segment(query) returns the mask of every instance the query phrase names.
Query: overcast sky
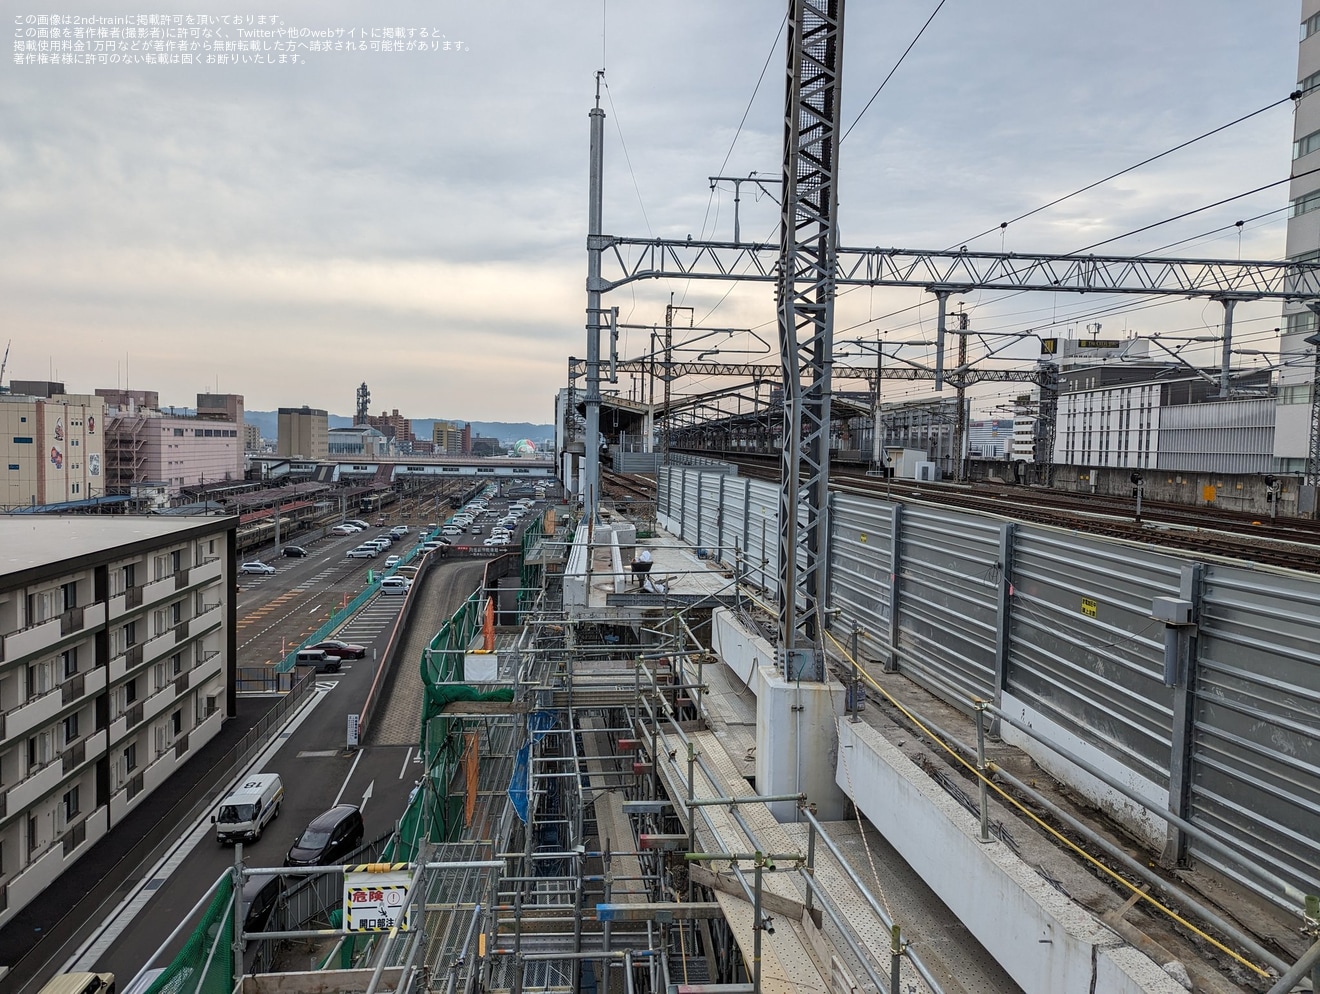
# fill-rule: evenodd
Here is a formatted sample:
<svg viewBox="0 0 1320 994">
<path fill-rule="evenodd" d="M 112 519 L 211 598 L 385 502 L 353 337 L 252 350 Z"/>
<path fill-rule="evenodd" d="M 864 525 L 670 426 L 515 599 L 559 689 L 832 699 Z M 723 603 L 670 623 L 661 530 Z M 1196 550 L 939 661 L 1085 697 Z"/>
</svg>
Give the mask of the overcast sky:
<svg viewBox="0 0 1320 994">
<path fill-rule="evenodd" d="M 741 0 L 393 2 L 165 3 L 150 8 L 188 15 L 276 15 L 285 27 L 355 31 L 400 27 L 445 36 L 450 52 L 301 52 L 295 65 L 18 65 L 12 56 L 0 68 L 0 344 L 13 339 L 5 379 L 62 379 L 73 393 L 116 384 L 159 391 L 164 404 L 190 405 L 199 390 L 243 393 L 251 410 L 306 404 L 349 415 L 358 383 L 369 383 L 373 412 L 396 408 L 409 417 L 549 421 L 569 355 L 583 355 L 587 143 L 594 70 L 607 69 L 606 231 L 621 234 L 732 238 L 732 187 L 710 194 L 708 176 L 779 171 L 783 90 L 782 5 Z M 1295 86 L 1300 5 L 1294 0 L 949 0 L 843 145 L 840 226 L 844 245 L 945 248 L 1108 174 L 1281 99 Z M 1292 112 L 1287 103 L 1063 205 L 968 244 L 975 249 L 1066 252 L 1288 176 Z M 1117 312 L 1111 300 L 978 295 L 966 299 L 975 329 L 1081 331 L 1098 319 L 1109 334 L 1217 330 L 1219 306 L 1185 301 Z M 1184 257 L 1281 258 L 1286 185 L 1104 248 L 1134 255 L 1272 211 L 1267 218 L 1168 250 Z M 851 124 L 937 3 L 851 0 L 845 25 L 844 120 Z M 606 296 L 632 324 L 660 323 L 671 291 L 701 325 L 744 329 L 775 342 L 770 286 L 639 283 Z M 925 342 L 933 329 L 934 304 L 883 317 L 922 300 L 918 291 L 856 291 L 840 299 L 837 336 Z M 0 2 L 18 42 L 28 40 L 28 14 L 137 15 L 139 7 Z M 1279 307 L 1243 304 L 1235 315 L 1247 345 L 1269 349 Z M 744 187 L 743 238 L 771 236 L 778 208 Z M 755 358 L 764 346 L 745 334 L 719 339 L 731 359 Z M 626 354 L 645 353 L 650 335 L 634 330 L 623 341 Z M 737 129 L 768 55 L 771 65 L 739 133 Z"/>
</svg>

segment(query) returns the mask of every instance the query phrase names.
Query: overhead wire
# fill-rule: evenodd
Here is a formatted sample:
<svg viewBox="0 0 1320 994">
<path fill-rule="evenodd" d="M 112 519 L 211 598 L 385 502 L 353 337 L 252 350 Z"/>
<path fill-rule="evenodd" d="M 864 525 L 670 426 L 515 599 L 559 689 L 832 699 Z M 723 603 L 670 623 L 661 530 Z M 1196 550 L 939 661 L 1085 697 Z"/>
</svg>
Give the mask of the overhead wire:
<svg viewBox="0 0 1320 994">
<path fill-rule="evenodd" d="M 1115 179 L 1255 117 L 1284 103 L 1298 99 L 1301 95 L 1301 91 L 1295 91 L 1287 96 L 1211 130 L 1086 185 L 1080 188 L 971 237 L 959 244 L 974 241 L 991 233 L 1004 230 L 1008 226 L 1051 208 Z"/>
<path fill-rule="evenodd" d="M 894 65 L 839 140 L 840 145 L 847 138 L 893 76 L 947 1 L 940 0 L 935 8 Z"/>
<path fill-rule="evenodd" d="M 722 174 L 730 159 L 760 88 L 785 28 L 788 15 L 786 11 L 770 47 L 751 95 L 744 110 L 724 158 L 716 173 Z M 706 227 L 715 190 L 712 185 L 701 230 L 700 237 L 704 240 Z"/>
<path fill-rule="evenodd" d="M 1253 189 L 1152 223 L 1092 244 L 1077 250 L 1074 254 L 1079 254 L 1185 218 L 1253 195 L 1320 171 L 1320 166 L 1313 169 L 1259 186 Z"/>
</svg>

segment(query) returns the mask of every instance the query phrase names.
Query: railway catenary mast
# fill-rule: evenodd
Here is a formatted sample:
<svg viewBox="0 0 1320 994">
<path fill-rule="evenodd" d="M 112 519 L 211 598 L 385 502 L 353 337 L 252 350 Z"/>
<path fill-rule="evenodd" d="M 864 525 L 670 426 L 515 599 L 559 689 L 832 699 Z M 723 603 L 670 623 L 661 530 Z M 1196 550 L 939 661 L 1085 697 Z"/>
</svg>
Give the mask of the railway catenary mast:
<svg viewBox="0 0 1320 994">
<path fill-rule="evenodd" d="M 782 450 L 778 563 L 779 637 L 789 675 L 818 681 L 824 677 L 822 637 L 828 549 L 828 490 L 833 318 L 837 256 L 837 195 L 844 0 L 790 0 L 788 17 L 787 74 L 777 309 L 785 411 L 785 436 Z"/>
</svg>

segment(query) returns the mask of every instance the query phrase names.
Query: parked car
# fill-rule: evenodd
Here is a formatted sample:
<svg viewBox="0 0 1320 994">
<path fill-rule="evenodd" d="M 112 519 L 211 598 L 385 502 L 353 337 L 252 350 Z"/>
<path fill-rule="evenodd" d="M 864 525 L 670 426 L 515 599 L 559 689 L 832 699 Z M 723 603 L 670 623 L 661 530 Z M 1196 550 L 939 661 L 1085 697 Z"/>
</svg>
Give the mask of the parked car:
<svg viewBox="0 0 1320 994">
<path fill-rule="evenodd" d="M 441 535 L 452 536 L 457 536 L 463 533 L 462 528 L 456 525 L 446 525 L 440 532 Z"/>
<path fill-rule="evenodd" d="M 365 530 L 371 527 L 368 522 L 360 519 L 350 519 L 345 523 L 355 526 L 361 530 Z"/>
<path fill-rule="evenodd" d="M 284 557 L 305 557 L 309 554 L 304 547 L 293 545 L 288 545 L 283 548 L 282 553 Z"/>
<path fill-rule="evenodd" d="M 492 536 L 484 540 L 483 544 L 488 547 L 495 546 L 502 546 L 510 544 L 509 538 L 505 536 Z"/>
<path fill-rule="evenodd" d="M 384 564 L 387 569 L 397 565 L 402 562 L 402 557 L 396 554 L 387 557 Z"/>
<path fill-rule="evenodd" d="M 306 648 L 323 650 L 329 653 L 343 658 L 364 659 L 367 652 L 367 647 L 359 644 L 350 643 L 335 639 L 328 639 Z"/>
<path fill-rule="evenodd" d="M 244 562 L 239 568 L 239 571 L 244 574 L 269 575 L 277 572 L 275 567 L 260 561 Z"/>
<path fill-rule="evenodd" d="M 331 530 L 332 534 L 344 536 L 355 534 L 361 530 L 354 525 L 344 523 L 334 526 Z"/>
<path fill-rule="evenodd" d="M 410 533 L 410 527 L 406 524 L 395 525 L 390 532 L 391 537 L 400 538 Z"/>
<path fill-rule="evenodd" d="M 361 844 L 365 832 L 361 812 L 356 806 L 342 804 L 334 807 L 313 819 L 288 852 L 285 861 L 285 866 L 317 866 L 332 865 L 343 860 Z"/>
<path fill-rule="evenodd" d="M 396 575 L 401 575 L 413 580 L 419 571 L 419 567 L 414 565 L 407 565 L 399 567 Z"/>
<path fill-rule="evenodd" d="M 424 543 L 418 547 L 420 553 L 425 554 L 440 548 L 442 543 L 437 541 Z"/>
<path fill-rule="evenodd" d="M 302 666 L 312 666 L 317 673 L 325 672 L 339 672 L 341 665 L 342 657 L 330 653 L 323 649 L 303 648 L 296 654 L 296 664 Z"/>
<path fill-rule="evenodd" d="M 411 585 L 412 581 L 405 577 L 395 575 L 383 578 L 380 582 L 380 592 L 383 594 L 406 594 Z"/>
<path fill-rule="evenodd" d="M 347 557 L 356 558 L 374 558 L 378 556 L 380 551 L 376 546 L 364 544 L 349 550 L 346 554 Z"/>
</svg>

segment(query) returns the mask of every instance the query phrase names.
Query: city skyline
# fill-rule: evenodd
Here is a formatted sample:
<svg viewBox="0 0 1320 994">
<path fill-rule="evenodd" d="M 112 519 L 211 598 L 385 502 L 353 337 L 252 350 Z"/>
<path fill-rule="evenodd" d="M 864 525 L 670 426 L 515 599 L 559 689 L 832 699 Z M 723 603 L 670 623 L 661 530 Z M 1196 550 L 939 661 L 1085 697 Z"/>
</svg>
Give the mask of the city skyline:
<svg viewBox="0 0 1320 994">
<path fill-rule="evenodd" d="M 364 377 L 389 408 L 423 410 L 439 397 L 474 420 L 549 420 L 567 355 L 584 355 L 587 112 L 594 101 L 593 71 L 606 66 L 606 230 L 619 235 L 732 238 L 732 185 L 710 192 L 710 175 L 778 174 L 783 89 L 782 12 L 747 3 L 614 10 L 588 3 L 546 7 L 520 2 L 436 11 L 418 3 L 293 5 L 283 19 L 313 29 L 426 26 L 457 47 L 430 53 L 310 53 L 300 65 L 4 66 L 0 102 L 0 166 L 8 179 L 0 204 L 0 315 L 12 347 L 6 377 L 149 386 L 172 398 L 202 391 L 243 393 L 254 410 L 287 404 L 291 379 L 316 383 L 316 394 L 348 397 Z M 946 8 L 869 109 L 864 107 L 930 12 L 890 2 L 849 10 L 843 119 L 858 123 L 842 147 L 842 242 L 944 248 L 986 230 L 973 249 L 1067 252 L 1287 177 L 1292 134 L 1288 102 L 1214 137 L 998 233 L 998 223 L 1281 99 L 1294 87 L 1296 11 L 1219 2 L 1056 9 L 1016 0 L 992 10 Z M 639 284 L 605 295 L 627 324 L 656 325 L 671 294 L 695 323 L 740 330 L 718 346 L 727 358 L 763 361 L 775 337 L 770 287 L 696 282 Z M 1135 254 L 1225 227 L 1177 248 L 1178 255 L 1282 257 L 1286 185 L 1101 249 Z M 1220 315 L 1195 303 L 1095 316 L 1095 301 L 997 301 L 987 293 L 965 299 L 975 328 L 1042 327 L 1081 333 L 1098 320 L 1107 334 L 1216 328 Z M 879 291 L 840 296 L 836 334 L 922 343 L 930 337 L 935 307 L 915 292 Z M 766 238 L 778 215 L 767 195 L 744 184 L 740 218 L 744 238 Z M 1267 350 L 1278 309 L 1258 303 L 1237 312 L 1245 343 Z M 621 335 L 625 356 L 649 350 L 645 328 Z"/>
</svg>

